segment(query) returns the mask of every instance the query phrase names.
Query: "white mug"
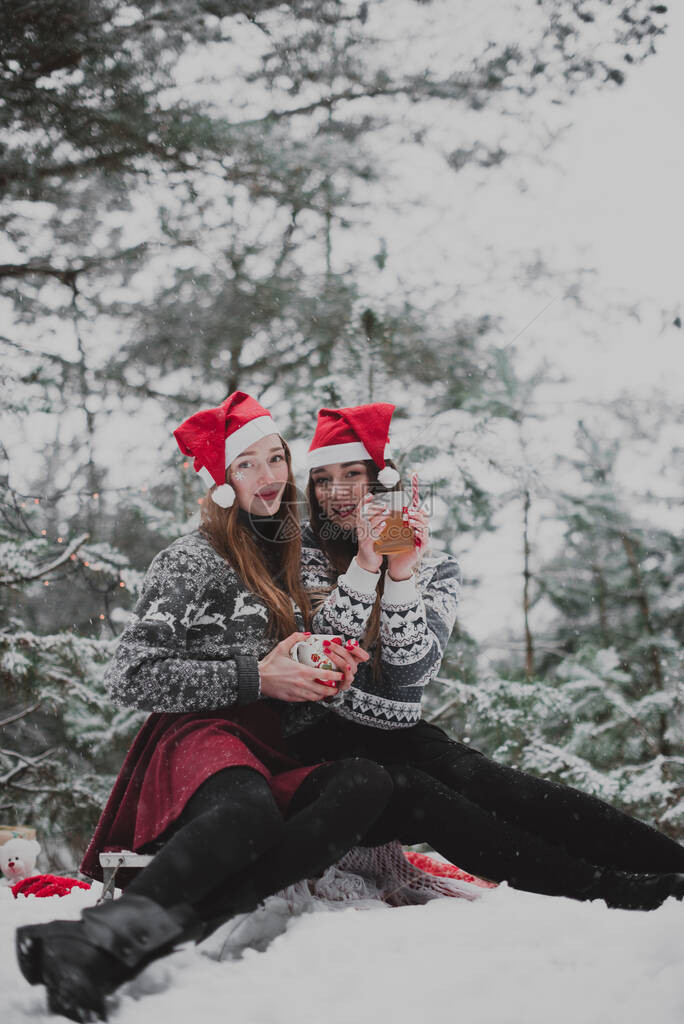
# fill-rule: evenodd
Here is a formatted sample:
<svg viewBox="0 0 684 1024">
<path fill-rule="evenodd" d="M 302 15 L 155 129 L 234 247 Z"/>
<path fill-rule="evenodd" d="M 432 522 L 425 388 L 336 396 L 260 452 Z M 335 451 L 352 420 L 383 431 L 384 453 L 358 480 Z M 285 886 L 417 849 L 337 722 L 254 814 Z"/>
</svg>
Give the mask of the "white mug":
<svg viewBox="0 0 684 1024">
<path fill-rule="evenodd" d="M 297 642 L 290 648 L 289 655 L 292 660 L 324 671 L 339 671 L 338 667 L 332 662 L 324 650 L 323 643 L 333 641 L 333 635 L 313 634 L 309 637 Z"/>
</svg>

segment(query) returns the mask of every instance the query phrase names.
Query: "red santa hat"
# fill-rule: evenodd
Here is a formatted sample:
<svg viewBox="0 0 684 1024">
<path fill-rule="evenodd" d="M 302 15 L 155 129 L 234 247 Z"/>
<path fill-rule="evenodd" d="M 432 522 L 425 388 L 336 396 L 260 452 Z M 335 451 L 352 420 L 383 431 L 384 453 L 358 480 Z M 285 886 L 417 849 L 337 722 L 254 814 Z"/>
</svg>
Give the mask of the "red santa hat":
<svg viewBox="0 0 684 1024">
<path fill-rule="evenodd" d="M 319 411 L 316 429 L 308 452 L 307 461 L 309 470 L 326 464 L 367 460 L 371 460 L 379 467 L 378 482 L 389 489 L 399 481 L 399 472 L 385 464 L 386 459 L 391 457 L 389 446 L 389 425 L 395 406 L 389 403 L 372 403 L 350 408 L 332 409 L 324 408 Z"/>
<path fill-rule="evenodd" d="M 173 433 L 183 454 L 194 457 L 194 468 L 208 487 L 217 485 L 211 496 L 220 507 L 227 508 L 233 504 L 235 497 L 234 489 L 226 481 L 226 469 L 230 463 L 255 442 L 264 437 L 279 431 L 268 410 L 263 407 L 253 398 L 244 392 L 236 391 L 226 398 L 219 407 L 199 411 L 183 422 Z"/>
</svg>

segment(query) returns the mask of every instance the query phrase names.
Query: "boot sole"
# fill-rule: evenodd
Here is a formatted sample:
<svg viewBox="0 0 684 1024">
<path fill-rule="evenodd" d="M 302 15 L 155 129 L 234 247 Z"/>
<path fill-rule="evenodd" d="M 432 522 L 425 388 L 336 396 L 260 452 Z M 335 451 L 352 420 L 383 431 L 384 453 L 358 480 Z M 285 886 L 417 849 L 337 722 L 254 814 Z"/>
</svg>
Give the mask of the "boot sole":
<svg viewBox="0 0 684 1024">
<path fill-rule="evenodd" d="M 52 948 L 53 944 L 44 945 L 43 924 L 17 928 L 16 941 L 17 958 L 22 975 L 32 985 L 43 983 L 47 988 L 48 1007 L 51 1013 L 60 1014 L 71 1020 L 84 1024 L 98 1020 L 107 1021 L 107 1013 L 103 994 L 93 989 L 87 975 L 77 967 L 65 965 L 56 948 Z"/>
<path fill-rule="evenodd" d="M 65 964 L 58 952 L 47 947 L 42 950 L 42 978 L 48 992 L 48 1006 L 51 1012 L 59 1014 L 82 1024 L 99 1020 L 107 1022 L 107 1013 L 103 995 L 92 987 L 89 977 L 78 967 Z"/>
<path fill-rule="evenodd" d="M 16 936 L 16 955 L 22 975 L 32 985 L 42 983 L 41 947 L 42 943 L 40 932 L 40 926 L 24 926 L 17 929 Z"/>
</svg>

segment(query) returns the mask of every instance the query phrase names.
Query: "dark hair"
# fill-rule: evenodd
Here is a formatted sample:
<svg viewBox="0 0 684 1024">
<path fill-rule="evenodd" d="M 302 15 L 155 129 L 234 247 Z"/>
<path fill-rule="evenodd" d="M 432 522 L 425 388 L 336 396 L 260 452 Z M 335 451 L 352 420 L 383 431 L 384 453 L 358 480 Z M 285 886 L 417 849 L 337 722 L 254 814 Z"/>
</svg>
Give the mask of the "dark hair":
<svg viewBox="0 0 684 1024">
<path fill-rule="evenodd" d="M 201 532 L 209 541 L 217 552 L 235 571 L 249 589 L 263 599 L 269 610 L 268 635 L 279 641 L 298 629 L 292 605 L 293 599 L 301 610 L 308 630 L 311 619 L 311 604 L 301 579 L 301 531 L 299 525 L 297 491 L 293 477 L 291 455 L 288 445 L 281 436 L 288 469 L 288 477 L 280 505 L 273 519 L 280 519 L 283 525 L 279 533 L 280 543 L 272 545 L 280 561 L 278 577 L 282 582 L 281 587 L 266 563 L 264 556 L 252 533 L 238 518 L 239 506 L 236 500 L 229 508 L 222 508 L 211 499 L 212 488 L 201 501 Z"/>
<path fill-rule="evenodd" d="M 311 527 L 319 545 L 333 566 L 337 575 L 345 573 L 356 553 L 358 545 L 351 531 L 332 531 L 324 528 L 328 521 L 323 514 L 315 492 L 315 484 L 310 471 L 307 487 L 307 495 L 309 506 Z M 375 652 L 371 670 L 374 678 L 379 680 L 381 669 L 381 650 L 378 642 L 380 625 L 380 604 L 384 586 L 384 572 L 381 577 L 377 595 L 361 644 L 367 650 L 375 645 Z M 401 478 L 394 487 L 387 489 L 376 483 L 379 469 L 373 460 L 361 460 L 367 468 L 371 491 L 375 493 L 384 493 L 388 490 L 401 490 Z M 314 609 L 324 601 L 328 592 L 311 593 Z M 386 465 L 397 470 L 395 463 L 386 458 Z M 387 570 L 387 560 L 383 557 L 382 569 Z"/>
</svg>

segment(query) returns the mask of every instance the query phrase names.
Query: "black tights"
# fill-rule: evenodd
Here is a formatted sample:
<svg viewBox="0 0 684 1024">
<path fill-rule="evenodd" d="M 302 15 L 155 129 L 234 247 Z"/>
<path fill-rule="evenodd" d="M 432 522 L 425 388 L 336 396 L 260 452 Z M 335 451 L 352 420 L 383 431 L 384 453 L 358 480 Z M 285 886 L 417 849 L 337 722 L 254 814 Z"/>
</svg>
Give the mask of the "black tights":
<svg viewBox="0 0 684 1024">
<path fill-rule="evenodd" d="M 419 770 L 402 766 L 388 769 L 393 781 L 393 794 L 389 804 L 366 835 L 363 845 L 375 845 L 395 838 L 407 844 L 426 842 L 448 859 L 476 875 L 494 881 L 507 881 L 512 887 L 547 895 L 565 896 L 577 899 L 604 899 L 611 907 L 654 907 L 670 892 L 668 875 L 659 875 L 657 884 L 644 888 L 641 878 L 634 874 L 593 864 L 491 813 Z"/>
<path fill-rule="evenodd" d="M 263 898 L 294 882 L 318 875 L 360 841 L 389 800 L 392 788 L 389 774 L 377 764 L 361 759 L 348 759 L 314 769 L 297 791 L 286 819 L 281 815 L 266 780 L 253 769 L 233 767 L 222 770 L 205 781 L 192 796 L 153 860 L 127 888 L 126 892 L 143 895 L 168 908 L 180 903 L 190 904 L 206 926 L 205 935 L 233 914 L 253 910 Z"/>
<path fill-rule="evenodd" d="M 438 727 L 422 721 L 410 728 L 385 731 L 355 724 L 330 714 L 320 723 L 297 736 L 293 753 L 306 761 L 353 756 L 369 757 L 385 765 L 416 769 L 421 777 L 410 776 L 410 788 L 417 802 L 415 813 L 420 814 L 422 797 L 417 792 L 430 778 L 445 787 L 431 789 L 434 814 L 453 815 L 453 820 L 432 823 L 450 837 L 449 853 L 429 839 L 424 830 L 418 839 L 429 842 L 461 867 L 494 879 L 501 877 L 490 867 L 484 869 L 466 861 L 471 852 L 489 850 L 488 859 L 498 848 L 505 852 L 509 837 L 516 836 L 510 862 L 519 879 L 528 878 L 527 889 L 538 871 L 542 872 L 543 853 L 555 852 L 554 863 L 566 866 L 588 864 L 622 871 L 651 873 L 684 872 L 684 848 L 663 834 L 598 799 L 574 789 L 501 765 L 469 746 L 454 741 Z M 465 820 L 480 821 L 479 847 L 473 845 L 473 836 L 466 835 Z M 416 826 L 415 814 L 409 808 L 411 796 L 405 791 L 402 800 L 404 811 Z M 519 861 L 529 857 L 529 871 Z M 401 819 L 395 814 L 394 825 L 397 831 Z M 474 819 L 476 809 L 487 814 Z M 447 801 L 449 792 L 455 800 Z"/>
<path fill-rule="evenodd" d="M 542 838 L 560 845 L 571 855 L 588 860 L 595 864 L 627 871 L 656 873 L 684 871 L 684 847 L 659 831 L 597 798 L 567 785 L 558 784 L 497 763 L 478 751 L 455 744 L 456 750 L 446 749 L 436 759 L 421 767 L 425 772 L 497 816 L 512 822 Z"/>
</svg>

